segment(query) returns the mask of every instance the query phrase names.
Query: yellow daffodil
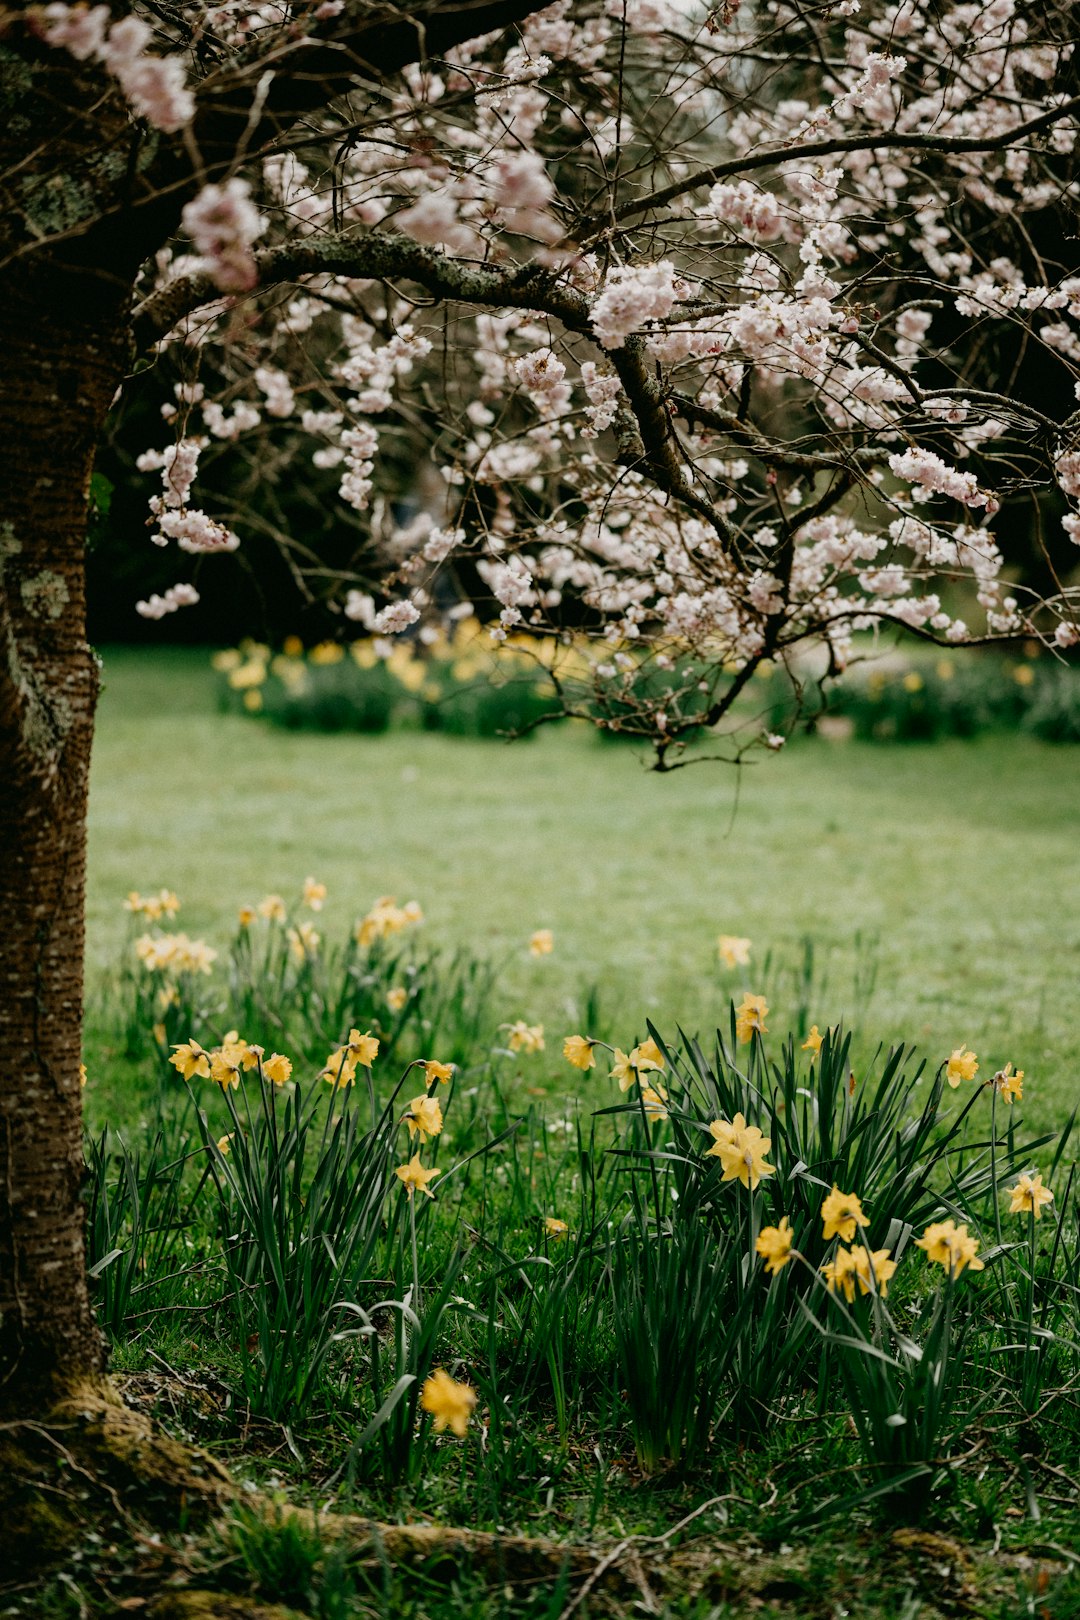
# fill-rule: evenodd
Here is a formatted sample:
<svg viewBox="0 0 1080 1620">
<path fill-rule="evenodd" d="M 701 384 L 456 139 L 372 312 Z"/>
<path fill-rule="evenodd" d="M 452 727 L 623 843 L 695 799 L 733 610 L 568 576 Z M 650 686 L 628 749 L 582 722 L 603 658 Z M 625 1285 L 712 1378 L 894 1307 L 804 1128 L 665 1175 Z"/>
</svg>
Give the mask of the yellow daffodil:
<svg viewBox="0 0 1080 1620">
<path fill-rule="evenodd" d="M 717 939 L 718 958 L 727 970 L 748 966 L 750 961 L 751 941 L 747 938 L 722 934 Z"/>
<path fill-rule="evenodd" d="M 811 1027 L 807 1040 L 802 1045 L 801 1050 L 810 1051 L 816 1055 L 820 1052 L 821 1047 L 823 1043 L 823 1037 L 820 1033 L 816 1024 Z"/>
<path fill-rule="evenodd" d="M 477 1395 L 470 1385 L 454 1380 L 443 1368 L 436 1368 L 423 1384 L 420 1397 L 420 1407 L 433 1417 L 436 1433 L 450 1428 L 458 1438 L 464 1438 L 471 1417 L 477 1405 Z"/>
<path fill-rule="evenodd" d="M 762 1228 L 755 1245 L 755 1252 L 765 1258 L 765 1271 L 771 1274 L 776 1274 L 786 1265 L 791 1257 L 793 1242 L 793 1231 L 786 1216 L 781 1218 L 778 1226 L 770 1226 Z"/>
<path fill-rule="evenodd" d="M 394 1172 L 402 1182 L 410 1198 L 417 1189 L 429 1197 L 434 1198 L 427 1184 L 441 1173 L 437 1166 L 426 1170 L 421 1162 L 418 1154 L 414 1154 L 407 1164 L 396 1168 Z"/>
<path fill-rule="evenodd" d="M 850 1243 L 855 1237 L 856 1227 L 866 1227 L 869 1223 L 862 1210 L 859 1198 L 854 1194 L 844 1194 L 835 1184 L 823 1203 L 821 1212 L 824 1225 L 823 1236 L 826 1241 L 836 1236 Z"/>
<path fill-rule="evenodd" d="M 628 1055 L 616 1046 L 613 1050 L 613 1065 L 611 1071 L 611 1078 L 615 1078 L 618 1082 L 621 1090 L 625 1092 L 638 1080 L 638 1074 Z"/>
<path fill-rule="evenodd" d="M 216 1146 L 219 1152 L 223 1156 L 227 1156 L 231 1150 L 231 1141 L 233 1133 L 228 1133 L 217 1139 Z"/>
<path fill-rule="evenodd" d="M 441 1063 L 433 1059 L 423 1061 L 423 1065 L 427 1082 L 430 1086 L 434 1081 L 445 1085 L 452 1079 L 454 1065 Z"/>
<path fill-rule="evenodd" d="M 955 1089 L 964 1081 L 969 1081 L 974 1079 L 979 1066 L 976 1055 L 968 1050 L 965 1044 L 951 1053 L 946 1069 L 946 1078 L 950 1087 Z"/>
<path fill-rule="evenodd" d="M 264 1049 L 261 1045 L 245 1043 L 241 1063 L 245 1072 L 257 1068 L 265 1054 Z"/>
<path fill-rule="evenodd" d="M 530 1027 L 522 1019 L 509 1026 L 507 1044 L 510 1050 L 528 1055 L 545 1050 L 544 1027 L 541 1023 Z"/>
<path fill-rule="evenodd" d="M 820 1268 L 829 1292 L 842 1291 L 847 1301 L 853 1303 L 858 1272 L 858 1265 L 855 1254 L 841 1246 L 837 1251 L 832 1261 L 824 1262 Z"/>
<path fill-rule="evenodd" d="M 386 1002 L 391 1011 L 395 1013 L 400 1012 L 404 1007 L 408 999 L 408 991 L 403 987 L 391 987 L 386 994 Z"/>
<path fill-rule="evenodd" d="M 212 1055 L 210 1069 L 210 1078 L 222 1087 L 223 1091 L 229 1088 L 238 1088 L 240 1084 L 240 1065 L 243 1051 L 236 1045 L 228 1045 L 218 1049 Z"/>
<path fill-rule="evenodd" d="M 931 1262 L 942 1266 L 955 1278 L 967 1267 L 972 1271 L 983 1270 L 983 1262 L 977 1258 L 978 1241 L 968 1233 L 966 1224 L 957 1225 L 952 1219 L 930 1224 L 921 1238 L 915 1240 L 917 1246 L 923 1249 Z"/>
<path fill-rule="evenodd" d="M 629 1055 L 629 1061 L 639 1075 L 645 1071 L 664 1071 L 666 1064 L 664 1056 L 655 1040 L 650 1037 L 633 1049 Z"/>
<path fill-rule="evenodd" d="M 173 1054 L 169 1061 L 178 1071 L 183 1079 L 189 1081 L 195 1077 L 210 1078 L 210 1056 L 196 1040 L 188 1040 L 190 1042 L 174 1046 Z"/>
<path fill-rule="evenodd" d="M 534 932 L 529 939 L 529 953 L 534 957 L 540 957 L 552 953 L 554 948 L 554 937 L 551 929 L 541 929 Z"/>
<path fill-rule="evenodd" d="M 887 1297 L 889 1283 L 897 1268 L 897 1263 L 890 1258 L 891 1251 L 887 1248 L 874 1251 L 870 1251 L 864 1247 L 858 1247 L 853 1252 L 856 1274 L 861 1294 L 867 1294 L 873 1291 L 879 1293 L 882 1298 Z"/>
<path fill-rule="evenodd" d="M 348 1060 L 352 1063 L 370 1068 L 378 1055 L 379 1040 L 371 1035 L 370 1030 L 362 1035 L 355 1028 L 350 1031 L 349 1040 L 346 1048 Z"/>
<path fill-rule="evenodd" d="M 544 1220 L 544 1231 L 554 1241 L 561 1241 L 565 1239 L 569 1229 L 566 1222 L 553 1216 L 546 1216 Z"/>
<path fill-rule="evenodd" d="M 1025 1172 L 1021 1174 L 1016 1185 L 1008 1190 L 1010 1197 L 1010 1213 L 1032 1213 L 1039 1220 L 1043 1206 L 1053 1202 L 1054 1195 L 1051 1189 L 1043 1184 L 1041 1173 L 1029 1174 Z"/>
<path fill-rule="evenodd" d="M 283 1086 L 289 1081 L 292 1071 L 292 1063 L 287 1057 L 279 1053 L 274 1053 L 262 1064 L 262 1072 L 265 1078 L 277 1086 Z"/>
<path fill-rule="evenodd" d="M 652 1123 L 658 1123 L 669 1118 L 666 1106 L 668 1099 L 668 1093 L 658 1081 L 649 1086 L 642 1084 L 641 1095 L 641 1102 L 646 1115 Z"/>
<path fill-rule="evenodd" d="M 346 1047 L 340 1047 L 328 1057 L 327 1062 L 320 1074 L 325 1081 L 338 1090 L 355 1083 L 355 1071 L 356 1063 L 348 1058 Z"/>
<path fill-rule="evenodd" d="M 255 908 L 245 904 L 240 907 L 238 911 L 238 918 L 239 926 L 243 929 L 249 929 L 255 922 L 258 914 Z"/>
<path fill-rule="evenodd" d="M 418 1133 L 422 1140 L 440 1133 L 443 1128 L 443 1117 L 441 1107 L 437 1098 L 424 1095 L 412 1099 L 409 1110 L 405 1117 L 410 1137 Z"/>
<path fill-rule="evenodd" d="M 595 1043 L 587 1038 L 579 1035 L 572 1035 L 565 1039 L 563 1045 L 563 1056 L 575 1067 L 583 1072 L 595 1067 Z"/>
<path fill-rule="evenodd" d="M 764 1177 L 775 1174 L 775 1168 L 764 1161 L 771 1148 L 771 1139 L 764 1138 L 758 1126 L 747 1126 L 744 1115 L 739 1111 L 730 1123 L 722 1120 L 710 1122 L 709 1129 L 714 1138 L 714 1145 L 705 1154 L 719 1158 L 723 1169 L 722 1182 L 737 1180 L 751 1191 L 755 1190 Z"/>
<path fill-rule="evenodd" d="M 257 908 L 259 915 L 268 920 L 282 922 L 286 920 L 287 912 L 284 900 L 278 895 L 272 894 L 265 897 L 259 904 Z"/>
<path fill-rule="evenodd" d="M 318 882 L 309 875 L 304 881 L 302 899 L 304 904 L 313 911 L 320 911 L 327 896 L 327 889 L 325 884 Z"/>
<path fill-rule="evenodd" d="M 80 1063 L 79 1068 L 79 1078 L 80 1088 L 83 1089 L 87 1086 L 87 1072 L 85 1064 Z"/>
<path fill-rule="evenodd" d="M 1014 1101 L 1021 1101 L 1023 1096 L 1024 1070 L 1014 1070 L 1012 1063 L 1006 1063 L 1004 1067 L 993 1076 L 992 1085 L 1010 1107 Z"/>
<path fill-rule="evenodd" d="M 747 993 L 736 1010 L 736 1036 L 738 1043 L 748 1044 L 755 1032 L 762 1034 L 767 1033 L 767 1026 L 765 1022 L 769 1010 L 765 997 Z"/>
</svg>

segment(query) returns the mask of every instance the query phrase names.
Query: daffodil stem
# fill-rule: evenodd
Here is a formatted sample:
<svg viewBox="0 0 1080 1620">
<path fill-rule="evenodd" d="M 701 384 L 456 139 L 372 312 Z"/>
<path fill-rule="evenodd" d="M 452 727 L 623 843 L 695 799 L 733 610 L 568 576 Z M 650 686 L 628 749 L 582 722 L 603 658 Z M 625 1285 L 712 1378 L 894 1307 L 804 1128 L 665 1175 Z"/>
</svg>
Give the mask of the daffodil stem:
<svg viewBox="0 0 1080 1620">
<path fill-rule="evenodd" d="M 415 1200 L 410 1189 L 410 1194 L 408 1199 L 411 1243 L 412 1271 L 413 1286 L 412 1301 L 413 1309 L 419 1319 L 420 1313 L 420 1300 L 418 1254 L 416 1227 L 416 1221 Z"/>
<path fill-rule="evenodd" d="M 1029 1260 L 1027 1298 L 1025 1357 L 1025 1386 L 1031 1373 L 1030 1358 L 1032 1350 L 1035 1285 L 1036 1246 L 1035 1224 L 1036 1216 L 1034 1199 L 1033 1197 L 1028 1213 Z"/>
<path fill-rule="evenodd" d="M 661 1195 L 658 1175 L 652 1156 L 648 1116 L 645 1106 L 643 1088 L 639 1076 L 638 1097 L 644 1141 L 644 1147 L 653 1187 L 655 1203 L 657 1233 L 659 1234 L 662 1214 L 661 1205 Z"/>
<path fill-rule="evenodd" d="M 1002 1236 L 999 1191 L 997 1168 L 997 1142 L 996 1123 L 997 1087 L 992 1085 L 991 1112 L 991 1172 L 996 1241 L 1000 1247 L 1002 1240 Z"/>
</svg>

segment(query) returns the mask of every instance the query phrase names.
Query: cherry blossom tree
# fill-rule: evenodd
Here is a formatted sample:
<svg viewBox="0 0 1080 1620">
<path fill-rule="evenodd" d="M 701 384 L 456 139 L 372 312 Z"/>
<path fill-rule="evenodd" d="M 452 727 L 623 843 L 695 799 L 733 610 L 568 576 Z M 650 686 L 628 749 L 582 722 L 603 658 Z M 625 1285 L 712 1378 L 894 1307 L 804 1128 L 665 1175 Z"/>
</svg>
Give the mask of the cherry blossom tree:
<svg viewBox="0 0 1080 1620">
<path fill-rule="evenodd" d="M 336 596 L 343 615 L 389 642 L 481 590 L 493 604 L 491 637 L 584 630 L 593 650 L 551 666 L 566 707 L 653 738 L 661 766 L 675 763 L 686 731 L 727 717 L 757 669 L 815 645 L 840 672 L 863 636 L 892 625 L 950 646 L 1024 634 L 1063 652 L 1080 638 L 1063 549 L 1080 542 L 1080 278 L 1067 222 L 1077 203 L 1077 19 L 1068 4 L 727 1 L 709 10 L 682 0 L 510 0 L 400 12 L 369 0 L 168 5 L 130 14 L 58 0 L 5 13 L 2 62 L 4 432 L 10 466 L 0 497 L 4 873 L 0 894 L 0 1026 L 7 1063 L 0 1089 L 0 1383 L 7 1401 L 101 1371 L 82 1270 L 78 1101 L 85 795 L 97 673 L 84 637 L 82 556 L 92 455 L 115 397 L 150 374 L 168 392 L 159 440 L 145 448 L 150 543 L 176 552 L 176 584 L 137 607 L 160 618 L 213 589 L 214 553 L 242 546 L 250 515 L 200 498 L 200 474 L 214 457 L 257 466 L 271 452 L 293 478 L 315 481 L 356 532 L 360 577 L 327 576 L 298 535 L 280 534 L 302 584 Z M 1054 588 L 1037 596 L 1006 584 L 1004 524 L 1036 523 Z M 433 474 L 410 522 L 394 522 L 418 461 Z M 757 727 L 736 746 L 780 744 Z"/>
</svg>

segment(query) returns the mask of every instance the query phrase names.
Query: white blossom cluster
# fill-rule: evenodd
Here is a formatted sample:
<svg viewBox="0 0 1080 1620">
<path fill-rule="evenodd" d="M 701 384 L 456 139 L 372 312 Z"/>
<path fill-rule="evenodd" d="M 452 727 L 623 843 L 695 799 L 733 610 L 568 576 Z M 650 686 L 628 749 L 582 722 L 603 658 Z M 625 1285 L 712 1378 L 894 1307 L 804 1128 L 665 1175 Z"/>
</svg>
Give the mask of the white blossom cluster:
<svg viewBox="0 0 1080 1620">
<path fill-rule="evenodd" d="M 732 673 L 815 638 L 842 669 L 861 634 L 893 623 L 952 645 L 986 635 L 1036 634 L 1059 649 L 1075 644 L 1076 605 L 1068 589 L 1041 605 L 1006 589 L 995 527 L 1005 501 L 1036 479 L 1056 498 L 1065 534 L 1080 545 L 1080 456 L 1072 430 L 1050 434 L 1037 406 L 986 390 L 979 354 L 1031 344 L 1080 389 L 1080 279 L 1025 253 L 1026 220 L 1077 201 L 1075 115 L 1048 124 L 1038 139 L 1013 139 L 1013 130 L 1056 109 L 1073 50 L 1067 31 L 1022 0 L 919 6 L 912 0 L 847 0 L 823 13 L 820 36 L 775 1 L 723 8 L 711 27 L 658 0 L 614 0 L 597 14 L 558 0 L 507 34 L 481 37 L 399 77 L 378 117 L 342 143 L 278 152 L 190 202 L 183 223 L 199 260 L 228 300 L 175 329 L 174 349 L 201 353 L 203 382 L 167 405 L 177 442 L 143 460 L 163 473 L 155 539 L 211 550 L 211 520 L 187 504 L 200 452 L 275 435 L 297 467 L 332 473 L 343 518 L 383 545 L 395 578 L 386 595 L 350 591 L 344 615 L 382 637 L 413 633 L 436 596 L 432 577 L 467 549 L 488 598 L 496 636 L 556 625 L 570 601 L 605 648 L 598 680 L 630 681 L 624 649 L 650 647 L 674 669 L 687 648 Z M 254 244 L 338 235 L 357 243 L 357 272 L 327 267 L 277 291 L 256 286 Z M 407 441 L 439 482 L 414 530 L 393 525 L 395 452 Z M 273 8 L 241 9 L 218 22 L 247 36 L 275 26 Z M 366 242 L 401 246 L 401 271 L 364 270 Z M 779 37 L 798 62 L 779 89 L 765 62 Z M 231 338 L 234 302 L 247 299 L 243 341 L 209 352 L 207 334 Z M 648 93 L 619 96 L 620 63 Z M 677 705 L 654 711 L 658 731 L 678 728 Z M 192 266 L 177 257 L 161 264 L 163 282 Z M 950 609 L 959 579 L 971 608 Z"/>
</svg>

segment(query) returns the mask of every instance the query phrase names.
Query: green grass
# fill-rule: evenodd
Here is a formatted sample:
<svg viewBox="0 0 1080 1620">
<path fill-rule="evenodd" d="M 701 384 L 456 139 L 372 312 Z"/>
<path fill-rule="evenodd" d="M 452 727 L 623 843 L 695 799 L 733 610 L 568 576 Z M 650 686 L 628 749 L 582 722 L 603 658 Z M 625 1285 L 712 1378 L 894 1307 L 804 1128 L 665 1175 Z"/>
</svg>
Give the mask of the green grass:
<svg viewBox="0 0 1080 1620">
<path fill-rule="evenodd" d="M 632 746 L 604 746 L 583 729 L 552 729 L 517 745 L 400 732 L 381 737 L 291 735 L 214 711 L 214 683 L 203 653 L 108 651 L 92 778 L 89 917 L 91 986 L 119 951 L 127 923 L 120 901 L 130 887 L 174 886 L 185 904 L 178 925 L 221 946 L 233 931 L 236 905 L 271 890 L 290 893 L 312 872 L 331 889 L 319 928 L 340 934 L 381 893 L 422 902 L 431 938 L 503 961 L 504 1016 L 546 1023 L 549 1051 L 533 1061 L 535 1082 L 565 1090 L 569 1073 L 554 1039 L 582 1023 L 584 988 L 597 982 L 603 1018 L 624 1045 L 644 1030 L 644 1018 L 707 1032 L 725 1017 L 728 995 L 757 987 L 766 950 L 795 965 L 803 935 L 812 935 L 827 978 L 816 1020 L 853 1019 L 856 936 L 879 938 L 875 1000 L 859 1021 L 868 1037 L 914 1040 L 935 1065 L 963 1040 L 992 1068 L 1009 1058 L 1028 1071 L 1027 1118 L 1035 1126 L 1059 1124 L 1073 1104 L 1080 1045 L 1075 986 L 1080 956 L 1080 869 L 1074 853 L 1080 753 L 1016 737 L 904 747 L 807 742 L 738 770 L 704 764 L 660 778 Z M 715 963 L 715 936 L 722 931 L 752 938 L 755 966 L 726 976 Z M 532 962 L 524 946 L 530 931 L 546 925 L 556 932 L 555 956 Z M 795 989 L 778 980 L 774 1017 L 785 1026 Z"/>
<path fill-rule="evenodd" d="M 1077 1209 L 1068 1161 L 1044 1156 L 1057 1201 L 1037 1229 L 1004 1211 L 999 1245 L 991 1179 L 1007 1184 L 1073 1104 L 1072 984 L 1079 938 L 1070 819 L 1080 757 L 1024 739 L 900 748 L 810 742 L 736 773 L 709 765 L 657 779 L 634 752 L 564 727 L 516 747 L 404 732 L 373 739 L 283 733 L 214 712 L 212 679 L 200 655 L 109 654 L 92 793 L 88 1121 L 113 1128 L 87 1166 L 93 1289 L 127 1393 L 281 1499 L 341 1506 L 378 1520 L 448 1522 L 610 1548 L 629 1537 L 664 1537 L 692 1509 L 720 1503 L 661 1554 L 650 1611 L 673 1620 L 715 1620 L 762 1609 L 796 1620 L 822 1620 L 858 1599 L 868 1620 L 967 1613 L 1069 1620 L 1080 1612 L 1069 1548 L 1077 1543 Z M 399 1613 L 437 1620 L 561 1620 L 574 1591 L 541 1574 L 512 1589 L 478 1569 L 404 1572 L 288 1528 L 238 1523 L 177 1547 L 183 1579 L 291 1604 L 314 1620 Z M 182 895 L 181 927 L 221 948 L 216 978 L 183 984 L 166 1039 L 219 1041 L 228 1022 L 294 1056 L 296 1089 L 185 1087 L 147 1040 L 157 981 L 106 982 L 130 929 L 122 896 L 169 885 Z M 398 943 L 303 966 L 244 947 L 229 961 L 238 904 L 275 889 L 295 902 L 308 872 L 330 886 L 317 926 L 332 942 L 383 892 L 422 902 L 428 922 L 404 938 L 419 964 L 399 1026 L 383 1016 Z M 649 1126 L 598 1065 L 582 1076 L 559 1055 L 567 1031 L 613 1034 L 627 1048 L 650 1016 L 668 1043 L 669 1122 Z M 889 1299 L 824 1295 L 821 1199 L 833 1180 L 864 1198 L 871 1247 L 898 1245 Z M 963 1041 L 979 1052 L 983 1080 L 1007 1057 L 1028 1071 L 1024 1107 L 994 1114 L 982 1086 L 940 1094 L 903 1058 L 872 1082 L 861 1065 L 868 1044 L 913 1040 L 935 1068 Z M 418 1076 L 389 1104 L 405 1058 L 430 1052 L 461 1064 L 446 1092 L 447 1130 L 421 1148 L 436 1198 L 408 1203 L 393 1169 L 413 1148 L 401 1116 Z M 144 1591 L 136 1560 L 113 1547 L 19 1613 L 93 1615 Z M 744 1114 L 770 1138 L 773 1173 L 754 1191 L 721 1181 L 709 1122 Z M 678 1056 L 675 1030 L 727 1025 L 728 996 L 767 989 L 773 1009 L 766 1043 Z M 945 1293 L 944 1275 L 907 1239 L 947 1209 L 976 1229 L 987 1266 Z M 332 1097 L 313 1078 L 332 1039 L 369 1013 L 385 1043 L 370 1081 Z M 471 1385 L 479 1404 L 466 1437 L 436 1436 L 415 1406 L 422 1381 L 438 1365 Z M 437 946 L 489 955 L 501 969 L 480 1028 L 470 1030 L 464 979 L 426 957 Z M 796 1261 L 770 1282 L 756 1258 L 755 1235 L 782 1215 L 793 1222 Z M 843 1016 L 856 1026 L 855 1057 L 831 1038 L 814 1059 L 784 1039 L 808 1014 L 823 1027 Z M 499 1019 L 545 1022 L 548 1051 L 521 1059 L 491 1051 Z M 581 1620 L 646 1608 L 632 1560 L 621 1585 L 580 1604 Z M 714 959 L 717 932 L 752 938 L 752 968 L 725 976 Z M 555 930 L 555 955 L 532 961 L 526 939 L 539 926 Z M 874 999 L 854 987 L 877 951 Z M 288 1112 L 308 1097 L 314 1137 Z M 565 1242 L 544 1231 L 549 1214 L 568 1222 Z M 367 1133 L 376 1090 L 387 1124 Z M 814 940 L 813 972 L 802 972 L 804 936 Z"/>
</svg>

